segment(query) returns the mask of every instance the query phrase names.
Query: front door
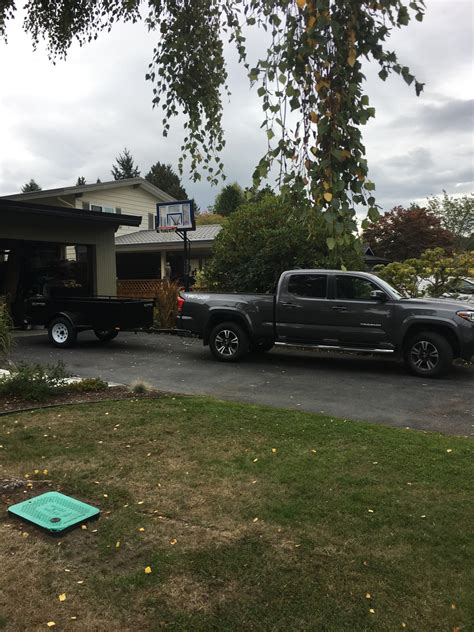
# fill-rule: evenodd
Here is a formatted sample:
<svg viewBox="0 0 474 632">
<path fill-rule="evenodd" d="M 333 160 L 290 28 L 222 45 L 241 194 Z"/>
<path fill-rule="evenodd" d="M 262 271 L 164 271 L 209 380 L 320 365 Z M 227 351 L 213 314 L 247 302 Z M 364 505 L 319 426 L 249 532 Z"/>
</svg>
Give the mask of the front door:
<svg viewBox="0 0 474 632">
<path fill-rule="evenodd" d="M 387 342 L 391 326 L 391 316 L 393 309 L 390 298 L 385 302 L 371 297 L 371 292 L 382 289 L 366 277 L 348 274 L 341 274 L 334 277 L 334 298 L 330 299 L 331 306 L 333 329 L 337 336 L 340 344 L 354 346 L 390 348 Z"/>
</svg>

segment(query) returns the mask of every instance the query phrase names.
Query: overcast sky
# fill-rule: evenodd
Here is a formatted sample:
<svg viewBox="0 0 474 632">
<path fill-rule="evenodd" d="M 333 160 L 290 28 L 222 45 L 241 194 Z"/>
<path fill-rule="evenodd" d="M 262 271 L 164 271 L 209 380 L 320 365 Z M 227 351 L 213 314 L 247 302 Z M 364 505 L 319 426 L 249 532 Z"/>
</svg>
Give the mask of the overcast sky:
<svg viewBox="0 0 474 632">
<path fill-rule="evenodd" d="M 76 184 L 77 176 L 84 176 L 88 182 L 111 179 L 110 168 L 116 157 L 127 145 L 144 176 L 152 164 L 158 160 L 177 166 L 182 133 L 181 123 L 175 122 L 167 140 L 161 134 L 161 112 L 151 108 L 152 85 L 144 79 L 156 35 L 146 33 L 143 24 L 116 26 L 111 34 L 103 33 L 97 42 L 83 48 L 73 47 L 66 61 L 53 64 L 49 61 L 43 47 L 33 53 L 31 38 L 22 31 L 19 14 L 8 28 L 8 44 L 0 43 L 0 195 L 17 192 L 32 177 L 45 189 Z M 411 68 L 418 80 L 425 83 L 425 90 L 419 98 L 397 75 L 383 82 L 377 77 L 378 67 L 366 66 L 367 92 L 377 111 L 376 119 L 363 129 L 368 153 L 370 176 L 377 186 L 377 201 L 385 210 L 447 190 L 451 195 L 474 192 L 474 89 L 473 0 L 427 0 L 427 15 L 422 23 L 413 20 L 410 25 L 394 33 L 389 46 L 397 51 L 401 62 Z M 249 185 L 254 167 L 264 150 L 266 141 L 260 126 L 262 114 L 255 89 L 250 90 L 245 71 L 237 66 L 235 54 L 228 49 L 231 101 L 226 105 L 224 119 L 227 144 L 223 155 L 228 181 L 237 181 L 243 186 Z M 203 210 L 213 202 L 218 190 L 205 182 L 193 184 L 184 173 L 182 182 Z M 257 38 L 251 50 L 259 50 Z"/>
</svg>

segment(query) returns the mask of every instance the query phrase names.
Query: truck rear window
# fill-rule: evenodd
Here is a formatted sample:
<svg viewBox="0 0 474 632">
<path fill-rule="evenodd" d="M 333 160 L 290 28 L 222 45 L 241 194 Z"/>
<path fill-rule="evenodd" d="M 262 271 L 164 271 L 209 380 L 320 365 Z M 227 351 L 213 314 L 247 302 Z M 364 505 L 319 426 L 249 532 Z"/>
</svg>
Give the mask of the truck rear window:
<svg viewBox="0 0 474 632">
<path fill-rule="evenodd" d="M 303 274 L 299 274 L 297 275 L 292 275 L 289 280 L 288 288 L 288 292 L 297 296 L 308 298 L 326 298 L 327 294 L 327 275 Z"/>
</svg>

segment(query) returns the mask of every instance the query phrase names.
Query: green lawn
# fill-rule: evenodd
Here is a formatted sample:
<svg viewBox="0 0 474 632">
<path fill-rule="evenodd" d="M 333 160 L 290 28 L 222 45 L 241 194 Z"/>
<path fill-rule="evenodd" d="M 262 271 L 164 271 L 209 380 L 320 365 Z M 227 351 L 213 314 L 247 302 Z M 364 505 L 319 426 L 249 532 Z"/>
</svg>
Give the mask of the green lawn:
<svg viewBox="0 0 474 632">
<path fill-rule="evenodd" d="M 376 426 L 305 413 L 221 402 L 206 398 L 165 397 L 158 400 L 142 400 L 57 408 L 0 418 L 0 479 L 29 475 L 34 487 L 5 495 L 0 518 L 0 628 L 8 630 L 42 630 L 52 620 L 60 630 L 310 630 L 327 631 L 398 630 L 464 632 L 474 630 L 473 523 L 474 446 L 471 440 Z M 6 505 L 53 488 L 101 507 L 100 519 L 57 540 L 6 515 Z"/>
</svg>

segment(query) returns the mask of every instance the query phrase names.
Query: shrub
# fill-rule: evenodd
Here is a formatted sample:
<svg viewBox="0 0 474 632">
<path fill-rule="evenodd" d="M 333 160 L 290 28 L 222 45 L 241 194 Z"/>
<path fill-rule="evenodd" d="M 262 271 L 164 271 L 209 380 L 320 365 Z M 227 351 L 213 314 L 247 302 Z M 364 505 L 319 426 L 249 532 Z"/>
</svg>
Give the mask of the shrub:
<svg viewBox="0 0 474 632">
<path fill-rule="evenodd" d="M 155 323 L 158 327 L 165 328 L 173 328 L 176 326 L 177 304 L 177 299 L 179 290 L 179 286 L 175 281 L 163 280 L 157 293 L 155 298 L 156 304 L 155 319 Z"/>
<path fill-rule="evenodd" d="M 7 396 L 20 397 L 23 399 L 33 401 L 43 401 L 60 392 L 62 387 L 66 385 L 66 380 L 69 376 L 62 362 L 52 365 L 45 365 L 35 364 L 31 365 L 25 364 L 20 364 L 13 370 L 9 376 L 0 379 L 0 395 Z"/>
<path fill-rule="evenodd" d="M 7 305 L 4 299 L 0 297 L 0 354 L 4 354 L 10 349 L 12 340 L 11 335 L 12 326 L 12 322 L 8 310 Z"/>
<path fill-rule="evenodd" d="M 326 219 L 317 220 L 317 225 L 309 227 L 298 217 L 299 213 L 292 203 L 274 195 L 267 195 L 256 202 L 246 204 L 230 215 L 227 223 L 215 239 L 213 258 L 207 266 L 205 276 L 209 287 L 227 291 L 250 292 L 264 292 L 273 291 L 280 275 L 285 270 L 299 268 L 333 268 L 364 269 L 362 251 L 355 253 L 354 249 L 340 244 L 330 251 L 326 240 L 328 235 Z"/>
<path fill-rule="evenodd" d="M 131 391 L 135 394 L 145 394 L 154 390 L 154 387 L 148 383 L 142 380 L 135 380 L 135 381 L 131 383 L 129 387 Z"/>
<path fill-rule="evenodd" d="M 68 390 L 80 392 L 96 392 L 103 391 L 108 389 L 108 383 L 100 378 L 98 376 L 94 378 L 86 378 L 79 381 L 68 384 Z"/>
</svg>

